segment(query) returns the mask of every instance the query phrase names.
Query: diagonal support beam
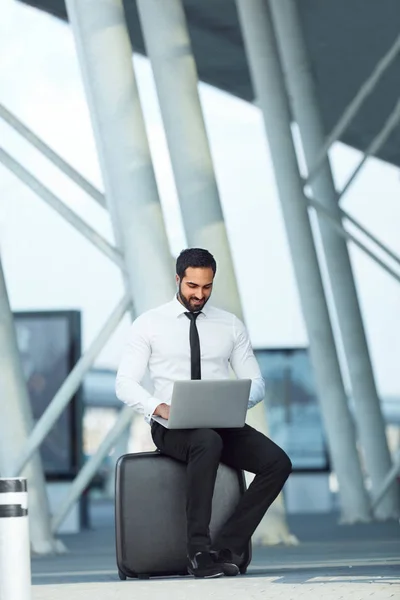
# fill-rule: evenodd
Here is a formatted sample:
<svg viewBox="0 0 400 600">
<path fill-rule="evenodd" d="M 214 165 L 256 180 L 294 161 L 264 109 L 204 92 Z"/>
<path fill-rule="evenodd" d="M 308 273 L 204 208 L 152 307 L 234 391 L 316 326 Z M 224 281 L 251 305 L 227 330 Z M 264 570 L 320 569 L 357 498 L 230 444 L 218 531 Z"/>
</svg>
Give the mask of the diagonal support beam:
<svg viewBox="0 0 400 600">
<path fill-rule="evenodd" d="M 350 222 L 360 231 L 371 241 L 379 248 L 384 252 L 400 267 L 400 256 L 391 250 L 387 245 L 382 242 L 373 234 L 369 231 L 347 212 L 340 210 L 340 214 L 342 218 L 346 219 Z"/>
<path fill-rule="evenodd" d="M 399 100 L 381 130 L 373 140 L 366 150 L 362 159 L 346 183 L 339 195 L 338 200 L 339 202 L 346 193 L 363 167 L 368 158 L 375 155 L 384 144 L 392 132 L 399 123 L 400 121 L 400 100 Z"/>
<path fill-rule="evenodd" d="M 93 364 L 96 358 L 119 324 L 130 305 L 130 297 L 126 294 L 113 311 L 105 324 L 89 348 L 74 367 L 35 426 L 15 464 L 12 476 L 18 476 L 23 468 L 30 460 L 35 452 L 39 447 L 81 384 L 84 376 Z"/>
<path fill-rule="evenodd" d="M 110 244 L 98 233 L 68 207 L 61 200 L 4 150 L 0 146 L 0 162 L 35 193 L 41 198 L 59 214 L 119 267 L 123 271 L 125 271 L 125 265 L 121 253 Z"/>
<path fill-rule="evenodd" d="M 342 219 L 346 219 L 366 237 L 385 253 L 396 263 L 400 266 L 400 256 L 397 254 L 367 229 L 356 219 L 345 210 L 339 207 L 338 209 L 338 213 Z M 311 197 L 306 194 L 302 197 L 310 204 L 314 203 L 313 206 L 318 211 L 320 207 L 325 208 L 320 201 L 312 199 Z M 336 215 L 332 212 L 330 216 L 338 223 L 341 224 Z M 330 218 L 327 214 L 321 210 L 321 217 Z M 371 258 L 375 259 L 375 253 Z M 326 208 L 326 213 L 330 210 Z M 305 181 L 303 178 L 303 182 L 305 185 Z M 363 250 L 364 247 L 359 247 Z M 352 237 L 348 238 L 352 240 Z M 343 230 L 342 224 L 341 226 Z"/>
<path fill-rule="evenodd" d="M 130 406 L 124 406 L 119 413 L 116 421 L 111 429 L 101 443 L 97 451 L 82 468 L 74 480 L 66 496 L 62 502 L 58 512 L 54 517 L 52 521 L 52 531 L 56 532 L 68 514 L 74 504 L 90 482 L 97 471 L 103 460 L 115 445 L 117 441 L 125 430 L 131 423 L 134 416 L 134 412 Z"/>
<path fill-rule="evenodd" d="M 305 198 L 309 205 L 326 218 L 327 218 L 330 224 L 340 236 L 353 242 L 356 246 L 362 250 L 375 262 L 400 283 L 400 274 L 398 273 L 383 261 L 364 244 L 353 235 L 345 229 L 343 227 L 341 223 L 336 217 L 337 216 L 319 202 L 306 196 Z M 362 227 L 358 224 L 357 224 L 360 229 Z M 397 260 L 399 259 L 394 255 Z"/>
<path fill-rule="evenodd" d="M 372 500 L 372 508 L 375 509 L 380 503 L 400 473 L 400 450 L 392 463 L 394 463 L 392 467 L 386 476 L 384 480 L 380 489 Z"/>
<path fill-rule="evenodd" d="M 347 107 L 341 117 L 328 136 L 318 156 L 309 172 L 307 182 L 308 186 L 326 159 L 328 151 L 333 143 L 338 140 L 348 126 L 356 115 L 364 102 L 374 90 L 382 76 L 393 62 L 400 51 L 400 34 L 389 50 L 378 63 L 371 74 L 360 88 L 357 94 Z"/>
<path fill-rule="evenodd" d="M 106 209 L 106 203 L 104 195 L 84 177 L 55 152 L 32 131 L 25 125 L 13 114 L 6 108 L 0 104 L 0 117 L 13 129 L 17 132 L 27 141 L 31 144 L 57 167 L 100 205 Z"/>
<path fill-rule="evenodd" d="M 362 225 L 344 209 L 339 208 L 338 212 L 341 218 L 347 220 L 379 248 L 385 253 L 400 267 L 400 256 L 391 250 L 387 245 L 382 242 L 373 234 Z M 330 212 L 331 218 L 333 219 L 343 227 L 335 214 L 328 209 L 317 200 L 313 200 L 313 207 L 319 210 L 319 207 L 325 208 L 326 212 L 321 211 L 321 216 L 328 218 L 327 212 Z M 304 197 L 310 204 L 312 199 L 306 195 Z M 373 254 L 374 258 L 377 255 Z M 352 240 L 352 237 L 348 238 Z"/>
</svg>

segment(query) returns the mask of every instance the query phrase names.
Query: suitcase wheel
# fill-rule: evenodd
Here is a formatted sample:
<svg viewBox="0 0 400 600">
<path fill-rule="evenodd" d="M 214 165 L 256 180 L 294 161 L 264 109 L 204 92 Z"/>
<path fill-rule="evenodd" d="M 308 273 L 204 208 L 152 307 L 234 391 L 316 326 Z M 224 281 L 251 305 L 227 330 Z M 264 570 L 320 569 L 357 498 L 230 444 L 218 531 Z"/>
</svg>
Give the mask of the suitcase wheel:
<svg viewBox="0 0 400 600">
<path fill-rule="evenodd" d="M 145 580 L 146 580 L 150 579 L 150 575 L 145 573 L 138 574 L 138 579 Z"/>
<path fill-rule="evenodd" d="M 242 567 L 238 570 L 240 570 L 240 574 L 245 575 L 247 571 L 247 567 Z"/>
<path fill-rule="evenodd" d="M 121 581 L 125 581 L 127 579 L 126 575 L 119 570 L 118 569 L 118 574 L 119 578 Z"/>
</svg>

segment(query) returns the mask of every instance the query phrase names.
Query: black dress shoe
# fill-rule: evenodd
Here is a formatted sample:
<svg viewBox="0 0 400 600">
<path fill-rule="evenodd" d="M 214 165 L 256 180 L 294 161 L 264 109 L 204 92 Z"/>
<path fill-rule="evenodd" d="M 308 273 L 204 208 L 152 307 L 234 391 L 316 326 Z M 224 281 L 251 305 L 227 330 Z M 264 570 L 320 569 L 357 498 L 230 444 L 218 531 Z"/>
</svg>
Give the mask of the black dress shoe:
<svg viewBox="0 0 400 600">
<path fill-rule="evenodd" d="M 201 551 L 196 553 L 193 557 L 188 556 L 188 565 L 187 567 L 188 573 L 197 578 L 214 578 L 222 576 L 224 572 L 221 564 L 217 563 L 211 553 L 206 551 Z"/>
<path fill-rule="evenodd" d="M 235 564 L 232 553 L 229 549 L 222 549 L 224 550 L 214 551 L 212 553 L 215 563 L 221 566 L 223 571 L 224 575 L 229 576 L 235 576 L 239 574 L 239 567 Z"/>
</svg>

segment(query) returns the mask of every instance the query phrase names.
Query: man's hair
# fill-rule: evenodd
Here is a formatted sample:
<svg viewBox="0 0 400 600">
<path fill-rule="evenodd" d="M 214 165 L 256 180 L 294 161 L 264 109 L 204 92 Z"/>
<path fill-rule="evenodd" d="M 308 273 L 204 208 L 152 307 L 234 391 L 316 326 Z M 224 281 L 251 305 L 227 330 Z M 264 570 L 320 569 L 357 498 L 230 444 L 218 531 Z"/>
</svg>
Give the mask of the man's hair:
<svg viewBox="0 0 400 600">
<path fill-rule="evenodd" d="M 190 267 L 195 268 L 211 268 L 215 276 L 216 271 L 216 262 L 212 254 L 208 250 L 197 248 L 190 248 L 182 251 L 178 257 L 176 263 L 176 272 L 180 279 L 184 278 L 186 271 L 186 269 Z"/>
</svg>

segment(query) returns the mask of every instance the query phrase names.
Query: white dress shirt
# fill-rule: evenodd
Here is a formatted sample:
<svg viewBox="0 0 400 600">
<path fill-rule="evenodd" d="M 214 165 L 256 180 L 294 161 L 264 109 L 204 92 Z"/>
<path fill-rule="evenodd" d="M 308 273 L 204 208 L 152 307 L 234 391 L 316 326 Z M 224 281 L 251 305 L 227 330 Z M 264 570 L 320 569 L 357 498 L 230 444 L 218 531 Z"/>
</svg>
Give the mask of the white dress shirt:
<svg viewBox="0 0 400 600">
<path fill-rule="evenodd" d="M 116 394 L 119 399 L 139 412 L 144 414 L 146 421 L 150 421 L 156 407 L 161 403 L 170 404 L 175 380 L 191 380 L 191 361 L 189 335 L 190 321 L 185 315 L 186 309 L 175 296 L 172 301 L 157 308 L 144 313 L 133 322 L 116 378 Z M 200 342 L 202 379 L 208 380 L 229 379 L 231 366 L 237 378 L 248 378 L 252 380 L 249 403 L 249 408 L 264 399 L 265 385 L 244 324 L 233 314 L 214 307 L 207 303 L 196 321 Z M 153 395 L 140 385 L 148 367 L 154 387 Z"/>
</svg>

